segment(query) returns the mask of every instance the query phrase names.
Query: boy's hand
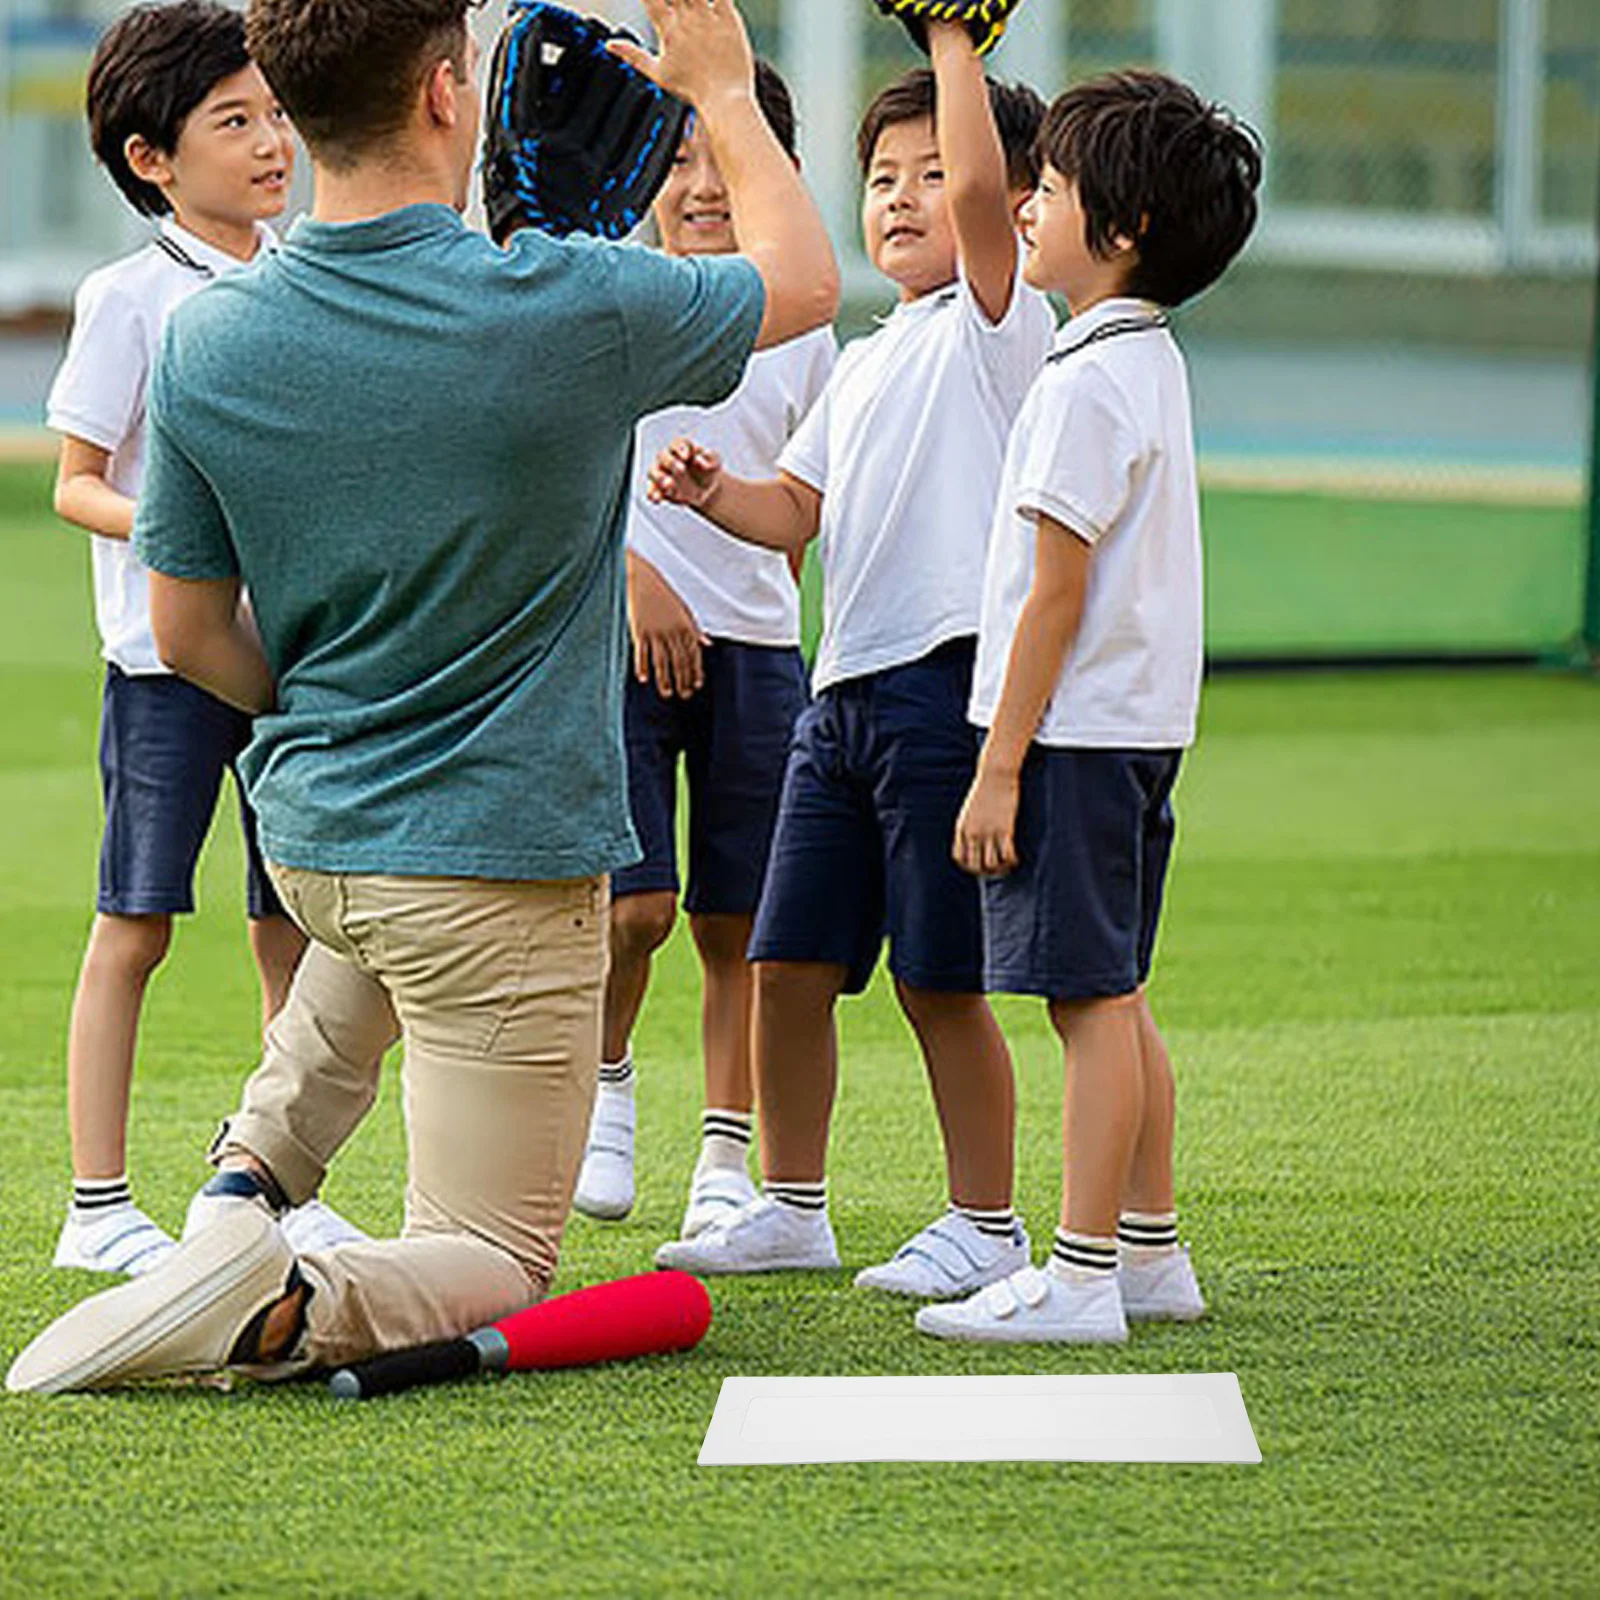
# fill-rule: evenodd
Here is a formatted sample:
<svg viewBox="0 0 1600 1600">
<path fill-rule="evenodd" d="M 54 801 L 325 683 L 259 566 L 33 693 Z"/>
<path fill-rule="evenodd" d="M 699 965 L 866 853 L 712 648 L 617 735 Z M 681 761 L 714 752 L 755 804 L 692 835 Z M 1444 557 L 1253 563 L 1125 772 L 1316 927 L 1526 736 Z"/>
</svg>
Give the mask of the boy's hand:
<svg viewBox="0 0 1600 1600">
<path fill-rule="evenodd" d="M 703 648 L 711 642 L 699 627 L 693 613 L 653 565 L 630 553 L 627 562 L 627 591 L 629 624 L 633 647 L 635 675 L 641 684 L 653 681 L 664 699 L 689 698 L 704 685 Z"/>
<path fill-rule="evenodd" d="M 607 48 L 641 73 L 704 113 L 709 105 L 730 94 L 754 96 L 754 60 L 744 23 L 734 0 L 642 0 L 660 45 L 657 55 L 627 41 L 613 40 Z"/>
<path fill-rule="evenodd" d="M 1015 825 L 1020 793 L 1020 775 L 998 774 L 980 769 L 969 790 L 957 822 L 952 854 L 959 867 L 976 876 L 1003 876 L 1016 868 Z"/>
<path fill-rule="evenodd" d="M 722 460 L 716 452 L 696 445 L 688 438 L 678 438 L 662 450 L 647 473 L 647 498 L 650 502 L 682 505 L 701 512 L 707 511 L 721 486 Z"/>
</svg>

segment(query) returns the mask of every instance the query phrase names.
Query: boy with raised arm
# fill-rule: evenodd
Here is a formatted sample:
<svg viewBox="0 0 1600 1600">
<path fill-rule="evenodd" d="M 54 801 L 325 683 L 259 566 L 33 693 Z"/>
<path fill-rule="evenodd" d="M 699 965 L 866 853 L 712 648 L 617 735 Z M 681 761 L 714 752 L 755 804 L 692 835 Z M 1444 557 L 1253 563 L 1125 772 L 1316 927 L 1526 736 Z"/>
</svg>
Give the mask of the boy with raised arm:
<svg viewBox="0 0 1600 1600">
<path fill-rule="evenodd" d="M 977 886 L 949 860 L 949 837 L 976 760 L 976 738 L 965 717 L 979 614 L 979 578 L 1007 431 L 1048 349 L 1055 322 L 1044 298 L 1020 282 L 1015 208 L 1034 185 L 1031 151 L 1041 105 L 1029 91 L 989 84 L 964 26 L 931 26 L 932 70 L 909 73 L 872 102 L 859 131 L 864 233 L 870 259 L 899 289 L 899 304 L 878 332 L 846 349 L 825 393 L 782 456 L 778 478 L 755 482 L 728 472 L 716 457 L 682 440 L 657 461 L 654 490 L 746 540 L 794 553 L 817 537 L 824 578 L 824 628 L 814 672 L 815 701 L 798 722 L 750 955 L 757 964 L 756 1054 L 765 1194 L 721 1226 L 657 1252 L 658 1264 L 711 1273 L 838 1266 L 824 1187 L 827 1140 L 837 1075 L 834 1003 L 866 986 L 887 933 L 895 990 L 927 1065 L 945 1144 L 949 1208 L 857 1283 L 898 1294 L 945 1297 L 966 1293 L 1027 1261 L 1027 1239 L 1012 1210 L 1014 1096 L 1010 1057 L 984 995 Z"/>
</svg>

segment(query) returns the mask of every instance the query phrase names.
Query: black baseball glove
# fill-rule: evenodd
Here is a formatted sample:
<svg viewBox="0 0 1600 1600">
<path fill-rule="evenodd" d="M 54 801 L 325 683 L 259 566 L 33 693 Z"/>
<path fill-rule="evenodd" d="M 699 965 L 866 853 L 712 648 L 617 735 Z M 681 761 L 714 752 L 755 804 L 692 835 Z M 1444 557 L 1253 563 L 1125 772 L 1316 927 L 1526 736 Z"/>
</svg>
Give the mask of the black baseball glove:
<svg viewBox="0 0 1600 1600">
<path fill-rule="evenodd" d="M 902 22 L 919 48 L 928 51 L 927 23 L 940 21 L 960 23 L 966 26 L 980 55 L 985 54 L 998 43 L 1010 18 L 1020 6 L 1022 0 L 874 0 L 879 11 Z"/>
<path fill-rule="evenodd" d="M 558 237 L 578 231 L 618 239 L 638 225 L 665 179 L 682 138 L 690 108 L 607 50 L 608 39 L 633 36 L 541 0 L 513 0 L 511 17 L 495 49 L 486 106 L 483 172 L 485 204 L 492 236 L 500 242 L 520 227 L 532 226 Z"/>
</svg>

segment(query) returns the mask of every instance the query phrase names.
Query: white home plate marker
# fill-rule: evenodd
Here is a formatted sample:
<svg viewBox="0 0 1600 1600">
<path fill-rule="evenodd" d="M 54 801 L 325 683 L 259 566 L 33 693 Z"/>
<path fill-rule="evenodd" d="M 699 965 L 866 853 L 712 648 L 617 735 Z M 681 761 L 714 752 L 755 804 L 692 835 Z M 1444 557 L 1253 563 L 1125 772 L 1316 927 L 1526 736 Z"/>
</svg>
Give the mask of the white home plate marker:
<svg viewBox="0 0 1600 1600">
<path fill-rule="evenodd" d="M 747 1465 L 869 1461 L 961 1461 L 1032 1460 L 1259 1464 L 1262 1459 L 1234 1373 L 1184 1375 L 725 1378 L 699 1457 L 700 1465 Z"/>
</svg>

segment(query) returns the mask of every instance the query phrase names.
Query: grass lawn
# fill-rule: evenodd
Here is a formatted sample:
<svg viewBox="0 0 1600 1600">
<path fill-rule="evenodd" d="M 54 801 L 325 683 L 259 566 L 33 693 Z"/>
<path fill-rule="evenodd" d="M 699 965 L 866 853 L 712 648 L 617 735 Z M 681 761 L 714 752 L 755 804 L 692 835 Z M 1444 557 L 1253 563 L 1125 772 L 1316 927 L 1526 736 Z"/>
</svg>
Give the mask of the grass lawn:
<svg viewBox="0 0 1600 1600">
<path fill-rule="evenodd" d="M 356 1408 L 316 1387 L 1 1399 L 0 1595 L 352 1596 L 493 1594 L 898 1595 L 1349 1593 L 1592 1595 L 1600 1590 L 1600 1256 L 1593 1245 L 1600 1184 L 1600 685 L 1557 676 L 1506 671 L 1225 677 L 1207 687 L 1203 737 L 1181 784 L 1181 839 L 1153 996 L 1179 1068 L 1181 1218 L 1214 1309 L 1197 1327 L 1138 1330 L 1122 1351 L 999 1351 L 942 1346 L 913 1334 L 907 1307 L 852 1290 L 847 1275 L 713 1283 L 716 1323 L 692 1357 L 427 1391 Z M 62 1056 L 70 989 L 92 905 L 99 814 L 93 760 L 98 688 L 83 548 L 45 514 L 45 473 L 0 472 L 0 835 L 0 1360 L 99 1281 L 47 1269 L 68 1183 Z M 1237 1371 L 1265 1460 L 1259 1468 L 999 1465 L 700 1470 L 694 1460 L 723 1375 L 1026 1372 Z M 253 1059 L 255 997 L 243 940 L 237 831 L 226 815 L 203 869 L 201 914 L 185 924 L 149 1001 L 135 1096 L 132 1168 L 142 1200 L 172 1227 L 203 1171 L 199 1151 Z M 882 985 L 843 1012 L 844 1075 L 832 1173 L 840 1244 L 850 1269 L 886 1254 L 942 1201 L 932 1110 L 908 1034 Z M 681 936 L 665 952 L 640 1030 L 643 1194 L 628 1222 L 571 1226 L 559 1288 L 639 1270 L 678 1222 L 699 1108 L 694 959 Z M 1004 1003 L 1021 1086 L 1020 1199 L 1036 1241 L 1048 1238 L 1056 1206 L 1059 1064 L 1037 1007 Z M 376 1231 L 399 1224 L 402 1150 L 394 1082 L 329 1182 L 329 1200 Z"/>
</svg>

